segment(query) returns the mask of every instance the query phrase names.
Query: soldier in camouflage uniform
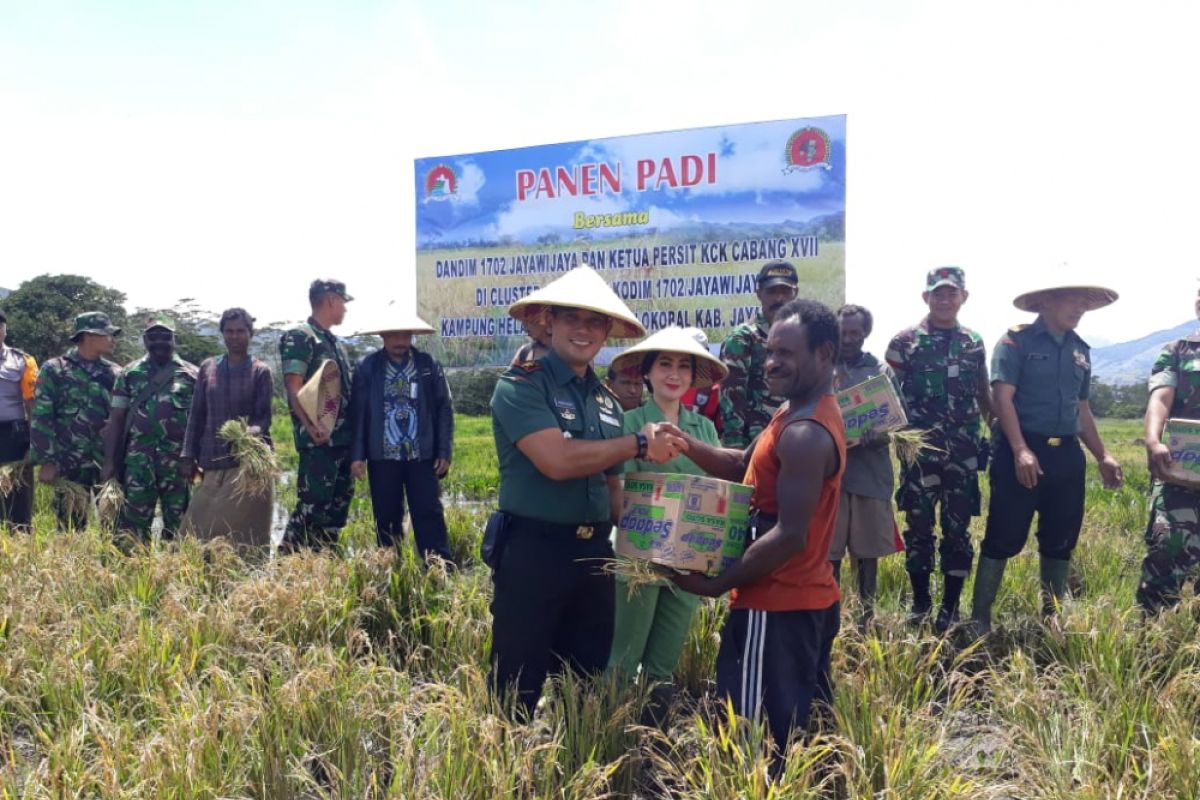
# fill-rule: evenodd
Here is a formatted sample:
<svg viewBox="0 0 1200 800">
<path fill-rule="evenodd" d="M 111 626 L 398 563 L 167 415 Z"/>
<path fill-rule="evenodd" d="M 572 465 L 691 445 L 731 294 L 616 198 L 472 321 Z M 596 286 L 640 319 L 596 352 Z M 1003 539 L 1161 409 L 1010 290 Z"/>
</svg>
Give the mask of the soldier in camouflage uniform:
<svg viewBox="0 0 1200 800">
<path fill-rule="evenodd" d="M 343 321 L 349 296 L 344 283 L 332 280 L 317 280 L 310 285 L 309 296 L 312 313 L 305 324 L 284 333 L 280 341 L 280 355 L 299 459 L 296 507 L 289 518 L 282 545 L 285 550 L 294 551 L 300 547 L 324 547 L 336 542 L 347 519 L 353 489 L 350 452 L 353 434 L 348 416 L 352 375 L 349 358 L 343 346 L 329 329 Z M 298 401 L 298 392 L 327 359 L 334 361 L 340 373 L 341 387 L 341 409 L 331 431 L 322 429 L 316 420 L 310 420 Z"/>
<path fill-rule="evenodd" d="M 1164 475 L 1171 462 L 1170 449 L 1161 440 L 1167 418 L 1200 420 L 1200 330 L 1165 347 L 1152 368 L 1149 383 L 1150 398 L 1145 416 L 1145 435 L 1149 469 L 1155 480 L 1146 534 L 1147 554 L 1143 562 L 1141 580 L 1136 595 L 1138 602 L 1148 614 L 1178 604 L 1180 591 L 1185 581 L 1200 579 L 1200 490 L 1163 482 Z M 1197 316 L 1200 317 L 1200 294 L 1195 303 Z"/>
<path fill-rule="evenodd" d="M 179 358 L 175 353 L 175 335 L 172 320 L 157 316 L 147 320 L 143 335 L 147 355 L 127 366 L 118 376 L 113 394 L 111 414 L 105 434 L 106 456 L 102 479 L 119 477 L 125 495 L 117 530 L 149 543 L 155 508 L 161 503 L 163 540 L 174 539 L 190 498 L 190 483 L 183 474 L 181 452 L 198 371 L 196 366 Z"/>
<path fill-rule="evenodd" d="M 776 312 L 797 296 L 798 276 L 794 267 L 785 261 L 774 261 L 762 266 L 757 279 L 757 295 L 762 308 L 753 323 L 748 322 L 736 327 L 722 345 L 720 356 L 729 371 L 721 386 L 719 413 L 721 421 L 722 443 L 724 447 L 745 448 L 767 426 L 776 410 L 784 404 L 785 398 L 770 395 L 765 374 L 767 334 Z"/>
<path fill-rule="evenodd" d="M 929 431 L 927 436 L 931 449 L 922 449 L 912 464 L 905 465 L 896 498 L 898 509 L 906 514 L 906 567 L 913 589 L 912 623 L 922 622 L 933 608 L 929 582 L 934 568 L 935 518 L 940 506 L 941 538 L 939 552 L 944 584 L 942 601 L 934 626 L 941 633 L 957 620 L 960 594 L 974 558 L 969 532 L 970 518 L 980 514 L 979 472 L 983 447 L 981 419 L 990 417 L 991 409 L 985 346 L 979 334 L 958 324 L 958 311 L 967 298 L 964 271 L 954 266 L 930 270 L 922 296 L 930 312 L 920 323 L 897 334 L 888 346 L 886 360 L 896 375 L 912 427 Z"/>
<path fill-rule="evenodd" d="M 122 330 L 112 325 L 107 315 L 100 312 L 89 312 L 77 316 L 71 340 L 76 344 L 65 355 L 47 360 L 39 372 L 32 409 L 31 434 L 32 463 L 39 465 L 38 480 L 52 485 L 61 477 L 91 489 L 98 484 L 104 455 L 102 432 L 109 415 L 111 395 L 119 369 L 118 365 L 102 357 L 113 352 L 115 338 Z M 66 529 L 81 528 L 86 524 L 86 510 L 72 509 L 60 492 L 56 497 L 56 510 L 60 526 Z"/>
</svg>

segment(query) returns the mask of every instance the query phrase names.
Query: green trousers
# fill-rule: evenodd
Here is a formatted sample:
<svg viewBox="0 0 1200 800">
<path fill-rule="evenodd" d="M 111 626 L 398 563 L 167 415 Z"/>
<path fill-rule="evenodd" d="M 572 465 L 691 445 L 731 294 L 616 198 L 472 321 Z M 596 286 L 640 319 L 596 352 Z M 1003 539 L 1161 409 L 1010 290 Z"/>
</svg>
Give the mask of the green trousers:
<svg viewBox="0 0 1200 800">
<path fill-rule="evenodd" d="M 683 591 L 668 583 L 639 587 L 630 598 L 627 582 L 618 579 L 616 585 L 614 633 L 608 670 L 632 677 L 636 676 L 639 664 L 645 679 L 657 682 L 666 682 L 671 680 L 685 643 L 693 616 L 700 603 L 700 597 Z"/>
</svg>

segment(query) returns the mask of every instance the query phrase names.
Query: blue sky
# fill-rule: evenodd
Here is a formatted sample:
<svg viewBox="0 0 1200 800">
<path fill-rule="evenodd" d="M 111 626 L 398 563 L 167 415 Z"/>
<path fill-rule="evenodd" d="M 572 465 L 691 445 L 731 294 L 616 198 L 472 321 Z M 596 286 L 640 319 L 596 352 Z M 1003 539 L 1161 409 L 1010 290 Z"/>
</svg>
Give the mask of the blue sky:
<svg viewBox="0 0 1200 800">
<path fill-rule="evenodd" d="M 78 272 L 127 291 L 131 305 L 161 305 L 192 296 L 211 309 L 243 304 L 264 321 L 302 316 L 305 286 L 316 275 L 340 275 L 361 298 L 345 328 L 364 327 L 387 299 L 413 303 L 414 158 L 772 119 L 848 114 L 847 249 L 848 298 L 876 310 L 876 333 L 868 345 L 882 351 L 887 334 L 919 319 L 921 278 L 929 267 L 951 263 L 966 267 L 972 295 L 962 315 L 992 342 L 1009 325 L 1029 319 L 1010 305 L 1020 290 L 1080 276 L 1118 288 L 1122 301 L 1085 319 L 1081 331 L 1095 340 L 1122 340 L 1189 318 L 1200 266 L 1193 229 L 1200 214 L 1200 131 L 1191 85 L 1200 69 L 1197 4 L 1181 2 L 819 2 L 518 2 L 118 2 L 0 0 L 0 286 L 47 272 Z"/>
</svg>

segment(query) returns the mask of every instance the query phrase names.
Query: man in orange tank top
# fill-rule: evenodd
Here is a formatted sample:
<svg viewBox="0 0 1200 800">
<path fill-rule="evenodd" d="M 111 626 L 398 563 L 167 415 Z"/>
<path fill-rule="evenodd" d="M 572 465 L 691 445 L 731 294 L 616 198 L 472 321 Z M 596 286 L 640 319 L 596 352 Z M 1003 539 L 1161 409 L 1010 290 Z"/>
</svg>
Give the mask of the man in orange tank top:
<svg viewBox="0 0 1200 800">
<path fill-rule="evenodd" d="M 829 674 L 831 648 L 839 627 L 839 590 L 827 557 L 837 515 L 846 448 L 842 418 L 832 393 L 832 376 L 840 340 L 838 321 L 831 310 L 817 301 L 798 299 L 784 306 L 775 317 L 767 339 L 766 377 L 771 393 L 788 399 L 759 437 L 745 451 L 715 448 L 687 436 L 687 456 L 712 476 L 754 485 L 751 542 L 742 557 L 714 579 L 693 573 L 671 577 L 684 590 L 708 597 L 732 592 L 731 611 L 723 629 L 717 664 L 717 693 L 730 698 L 737 713 L 753 720 L 764 714 L 778 752 L 783 753 L 793 730 L 805 731 L 813 701 L 830 703 L 832 696 Z"/>
</svg>

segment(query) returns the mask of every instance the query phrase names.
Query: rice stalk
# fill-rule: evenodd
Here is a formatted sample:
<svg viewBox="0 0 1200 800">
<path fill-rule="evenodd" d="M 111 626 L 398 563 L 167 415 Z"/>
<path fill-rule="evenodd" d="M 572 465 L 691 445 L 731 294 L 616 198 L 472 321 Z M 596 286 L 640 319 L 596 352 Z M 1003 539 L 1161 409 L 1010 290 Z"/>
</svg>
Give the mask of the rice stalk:
<svg viewBox="0 0 1200 800">
<path fill-rule="evenodd" d="M 25 462 L 8 462 L 10 463 L 0 464 L 0 497 L 7 497 L 23 485 L 22 470 Z"/>
<path fill-rule="evenodd" d="M 222 424 L 218 431 L 218 437 L 229 445 L 231 454 L 238 463 L 233 483 L 235 498 L 270 496 L 279 473 L 273 449 L 261 436 L 251 433 L 245 419 L 233 419 Z"/>
<path fill-rule="evenodd" d="M 91 504 L 91 493 L 89 488 L 79 483 L 60 477 L 55 482 L 56 489 L 64 504 L 67 514 L 72 517 L 85 517 Z"/>
<path fill-rule="evenodd" d="M 102 521 L 110 525 L 115 523 L 125 502 L 125 496 L 118 479 L 112 478 L 103 484 L 97 495 L 96 503 L 98 515 Z"/>
<path fill-rule="evenodd" d="M 629 597 L 632 599 L 642 588 L 660 583 L 669 573 L 667 568 L 644 559 L 619 557 L 614 559 L 602 559 L 601 564 L 602 572 L 620 579 L 625 583 Z"/>
<path fill-rule="evenodd" d="M 925 450 L 940 452 L 946 452 L 931 444 L 928 439 L 929 430 L 910 428 L 900 429 L 890 433 L 897 456 L 903 464 L 911 464 L 916 458 L 920 451 Z"/>
</svg>

